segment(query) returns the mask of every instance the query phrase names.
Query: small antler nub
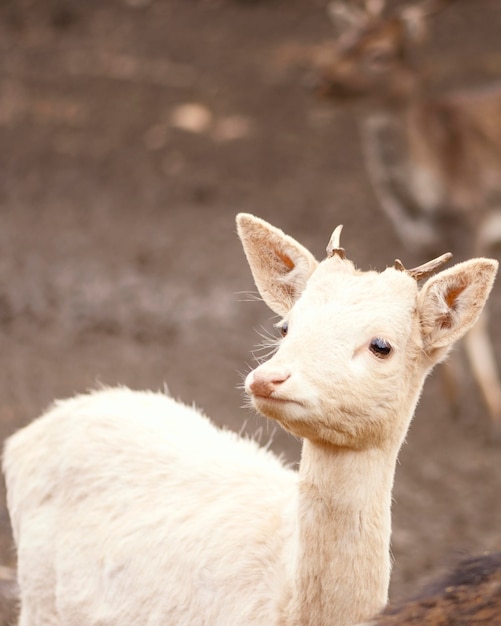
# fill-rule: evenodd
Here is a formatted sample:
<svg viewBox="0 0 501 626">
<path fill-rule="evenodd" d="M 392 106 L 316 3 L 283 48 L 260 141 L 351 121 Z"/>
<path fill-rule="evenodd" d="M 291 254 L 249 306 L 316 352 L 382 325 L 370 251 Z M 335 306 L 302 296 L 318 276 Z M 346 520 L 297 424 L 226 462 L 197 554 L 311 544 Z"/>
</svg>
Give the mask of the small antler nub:
<svg viewBox="0 0 501 626">
<path fill-rule="evenodd" d="M 401 259 L 395 259 L 394 264 L 394 269 L 401 271 L 406 271 L 405 267 L 401 261 L 399 260 Z"/>
<path fill-rule="evenodd" d="M 340 246 L 340 235 L 344 225 L 338 225 L 334 231 L 331 237 L 326 249 L 327 257 L 330 258 L 337 255 L 342 259 L 346 259 L 345 249 Z"/>
<path fill-rule="evenodd" d="M 411 269 L 406 269 L 403 264 L 399 259 L 396 259 L 394 263 L 394 268 L 400 271 L 403 271 L 418 281 L 428 277 L 435 272 L 452 258 L 452 253 L 448 252 L 426 263 Z"/>
</svg>

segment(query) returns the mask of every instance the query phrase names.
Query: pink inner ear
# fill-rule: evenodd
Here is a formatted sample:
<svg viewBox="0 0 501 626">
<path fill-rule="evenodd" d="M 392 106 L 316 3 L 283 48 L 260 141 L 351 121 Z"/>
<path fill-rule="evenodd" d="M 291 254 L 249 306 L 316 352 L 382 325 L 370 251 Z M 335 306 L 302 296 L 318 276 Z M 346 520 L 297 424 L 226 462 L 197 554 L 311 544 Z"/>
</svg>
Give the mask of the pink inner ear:
<svg viewBox="0 0 501 626">
<path fill-rule="evenodd" d="M 454 309 L 458 297 L 465 289 L 467 285 L 463 283 L 463 284 L 458 285 L 454 288 L 449 289 L 445 296 L 445 300 L 447 305 L 449 309 Z"/>
<path fill-rule="evenodd" d="M 437 323 L 439 324 L 441 329 L 447 329 L 452 327 L 452 318 L 451 311 L 455 311 L 458 298 L 462 292 L 467 288 L 467 284 L 463 282 L 462 283 L 458 283 L 448 289 L 444 295 L 444 299 L 446 304 L 449 310 L 437 319 Z"/>
<path fill-rule="evenodd" d="M 284 264 L 288 269 L 288 271 L 290 271 L 294 269 L 295 265 L 291 258 L 287 255 L 277 250 L 276 253 L 277 255 Z"/>
</svg>

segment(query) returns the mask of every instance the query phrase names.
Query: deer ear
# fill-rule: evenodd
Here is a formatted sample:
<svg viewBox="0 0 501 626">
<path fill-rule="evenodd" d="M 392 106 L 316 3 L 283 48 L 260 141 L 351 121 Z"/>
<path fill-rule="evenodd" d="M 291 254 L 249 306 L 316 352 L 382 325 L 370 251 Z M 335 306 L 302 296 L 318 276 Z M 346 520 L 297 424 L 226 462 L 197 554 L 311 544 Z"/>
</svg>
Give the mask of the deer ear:
<svg viewBox="0 0 501 626">
<path fill-rule="evenodd" d="M 318 263 L 310 252 L 291 237 L 287 236 L 280 230 L 253 215 L 241 213 L 237 217 L 237 229 L 240 238 L 257 287 L 266 304 L 275 312 L 282 317 L 286 315 L 303 291 L 309 278 L 316 268 Z"/>
<path fill-rule="evenodd" d="M 451 346 L 468 332 L 478 319 L 483 309 L 493 284 L 498 267 L 498 261 L 481 258 L 464 262 L 444 271 L 430 279 L 423 287 L 418 297 L 418 308 L 425 353 L 436 362 L 442 360 Z"/>
<path fill-rule="evenodd" d="M 418 6 L 410 6 L 401 10 L 400 17 L 407 36 L 410 40 L 421 45 L 426 40 L 428 33 L 427 20 L 427 16 L 424 10 Z"/>
<path fill-rule="evenodd" d="M 334 0 L 327 5 L 327 10 L 328 16 L 337 32 L 340 33 L 358 26 L 363 23 L 366 18 L 364 11 L 359 7 L 353 5 L 342 0 Z"/>
</svg>

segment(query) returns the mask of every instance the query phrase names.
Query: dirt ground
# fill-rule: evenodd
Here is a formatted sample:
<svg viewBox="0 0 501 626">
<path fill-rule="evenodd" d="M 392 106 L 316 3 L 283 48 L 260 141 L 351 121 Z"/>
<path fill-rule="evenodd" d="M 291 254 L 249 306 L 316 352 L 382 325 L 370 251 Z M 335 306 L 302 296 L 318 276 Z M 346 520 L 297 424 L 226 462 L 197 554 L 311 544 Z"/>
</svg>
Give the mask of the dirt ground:
<svg viewBox="0 0 501 626">
<path fill-rule="evenodd" d="M 272 317 L 266 306 L 247 297 L 255 289 L 235 233 L 234 216 L 239 211 L 252 212 L 283 228 L 321 257 L 334 226 L 344 223 L 344 247 L 360 267 L 382 269 L 398 256 L 409 263 L 426 260 L 409 258 L 376 204 L 364 172 L 354 117 L 349 112 L 328 107 L 305 89 L 305 68 L 288 63 L 297 47 L 311 45 L 332 35 L 323 0 L 40 0 L 13 0 L 0 3 L 0 338 L 4 372 L 0 379 L 0 435 L 2 439 L 37 415 L 53 400 L 103 384 L 121 383 L 137 388 L 168 388 L 174 396 L 202 407 L 216 422 L 268 438 L 273 428 L 262 419 L 242 409 L 241 379 L 250 368 L 261 328 L 271 329 Z M 488 420 L 475 385 L 463 367 L 461 416 L 454 420 L 445 401 L 438 370 L 427 383 L 397 469 L 394 503 L 392 599 L 400 598 L 465 554 L 501 548 L 501 448 L 486 443 Z M 473 85 L 501 75 L 501 7 L 498 0 L 458 1 L 434 20 L 431 38 L 422 53 L 436 85 Z M 0 507 L 0 564 L 15 564 L 3 494 Z M 497 354 L 501 360 L 501 282 L 492 295 L 491 320 Z M 298 459 L 299 443 L 278 430 L 273 447 L 292 461 Z"/>
</svg>

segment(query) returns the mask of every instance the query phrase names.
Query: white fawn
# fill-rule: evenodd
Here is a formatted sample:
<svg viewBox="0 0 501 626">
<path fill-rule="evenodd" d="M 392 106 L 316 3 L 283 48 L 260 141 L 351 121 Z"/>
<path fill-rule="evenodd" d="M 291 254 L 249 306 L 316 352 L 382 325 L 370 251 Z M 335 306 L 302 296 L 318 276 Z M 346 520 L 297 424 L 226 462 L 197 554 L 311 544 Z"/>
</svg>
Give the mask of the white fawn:
<svg viewBox="0 0 501 626">
<path fill-rule="evenodd" d="M 424 73 L 413 53 L 426 32 L 427 19 L 450 2 L 443 0 L 430 0 L 389 10 L 384 0 L 367 0 L 363 2 L 342 2 L 337 0 L 329 8 L 340 35 L 329 56 L 325 56 L 316 88 L 323 96 L 354 107 L 360 115 L 360 126 L 367 169 L 378 201 L 406 247 L 422 254 L 435 254 L 438 247 L 451 250 L 459 258 L 492 253 L 492 247 L 501 242 L 501 85 L 484 89 L 434 95 L 425 80 Z M 466 338 L 465 347 L 474 376 L 479 385 L 492 420 L 494 432 L 501 436 L 501 385 L 485 315 Z M 457 392 L 451 389 L 451 400 Z"/>
<path fill-rule="evenodd" d="M 133 391 L 123 388 L 107 389 L 58 402 L 44 415 L 7 440 L 4 457 L 8 505 L 17 549 L 21 612 L 19 626 L 352 626 L 375 615 L 386 604 L 390 573 L 391 495 L 398 454 L 428 372 L 477 321 L 494 282 L 498 261 L 480 258 L 460 263 L 418 284 L 450 257 L 446 255 L 408 272 L 400 262 L 380 273 L 359 271 L 346 257 L 336 228 L 327 248 L 327 257 L 320 264 L 307 249 L 278 229 L 251 215 L 238 215 L 238 231 L 259 292 L 280 319 L 281 338 L 274 355 L 247 375 L 244 388 L 258 411 L 304 441 L 298 472 L 284 466 L 278 458 L 252 441 L 216 427 L 199 412 L 163 394 Z"/>
</svg>

